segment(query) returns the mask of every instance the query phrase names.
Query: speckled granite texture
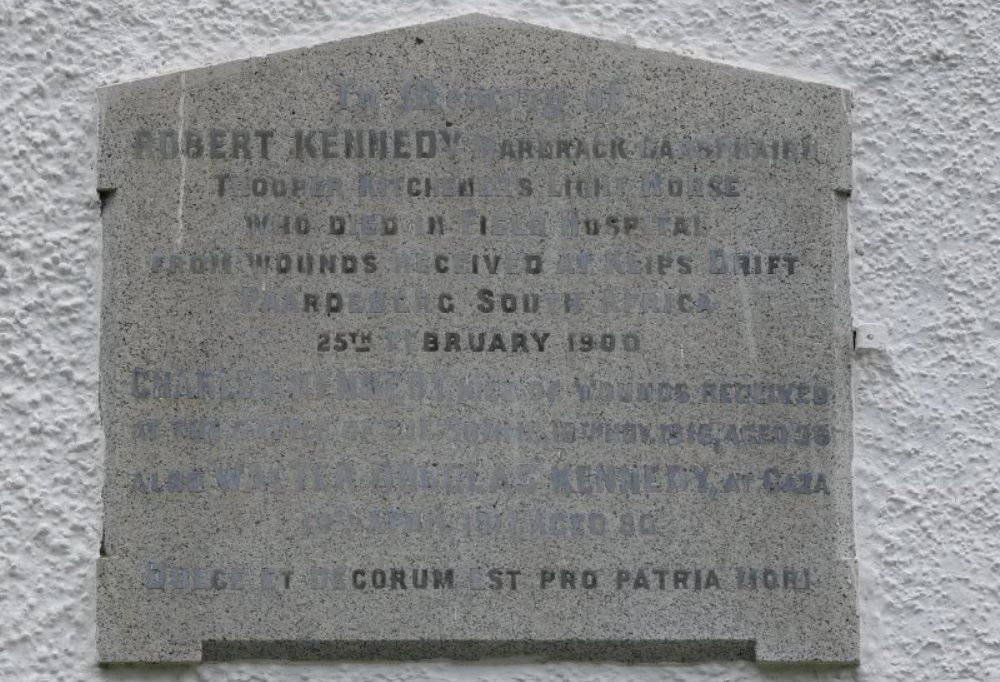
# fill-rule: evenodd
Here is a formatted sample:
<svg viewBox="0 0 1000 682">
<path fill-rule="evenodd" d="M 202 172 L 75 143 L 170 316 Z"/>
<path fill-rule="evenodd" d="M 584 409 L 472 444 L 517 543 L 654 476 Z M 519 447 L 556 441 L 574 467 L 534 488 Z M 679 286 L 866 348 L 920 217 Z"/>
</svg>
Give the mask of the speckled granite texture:
<svg viewBox="0 0 1000 682">
<path fill-rule="evenodd" d="M 607 644 L 638 643 L 647 655 L 668 640 L 680 661 L 720 659 L 737 642 L 751 642 L 757 662 L 852 663 L 858 659 L 858 624 L 851 496 L 851 332 L 846 201 L 850 182 L 850 93 L 846 90 L 482 15 L 474 14 L 102 89 L 98 186 L 108 195 L 103 211 L 102 416 L 105 436 L 104 555 L 98 570 L 98 652 L 105 662 L 199 662 L 237 642 L 246 659 L 262 641 L 261 657 L 298 657 L 296 642 L 341 660 L 356 644 L 424 659 L 447 657 L 438 642 L 462 642 L 474 658 L 545 653 L 564 659 L 601 659 Z M 329 235 L 330 213 L 393 215 L 397 227 L 388 235 Z M 300 230 L 247 230 L 247 216 L 274 218 L 293 210 Z M 247 143 L 227 156 L 220 127 L 234 120 L 255 130 L 229 134 Z M 322 339 L 351 330 L 365 337 L 359 353 Z M 499 220 L 535 225 L 530 234 L 496 233 Z M 255 264 L 274 251 L 299 253 L 273 269 Z M 330 87 L 344 78 L 363 95 L 339 99 Z M 369 153 L 358 159 L 357 129 L 367 130 Z M 438 212 L 444 230 L 428 234 L 427 211 Z M 477 264 L 491 253 L 505 261 L 495 272 Z M 371 190 L 395 177 L 409 191 Z M 411 301 L 418 293 L 440 301 L 428 310 Z M 501 314 L 491 300 L 509 290 L 508 308 Z M 400 262 L 409 253 L 445 267 Z M 600 335 L 597 349 L 585 346 L 581 332 Z M 479 87 L 502 93 L 492 108 Z M 330 252 L 347 264 L 326 272 Z M 182 134 L 184 155 L 169 151 Z M 493 154 L 483 140 L 504 140 Z"/>
<path fill-rule="evenodd" d="M 858 3 L 726 2 L 596 3 L 543 2 L 327 4 L 246 1 L 238 3 L 133 2 L 114 8 L 100 3 L 6 2 L 0 5 L 0 71 L 2 75 L 0 195 L 5 199 L 0 244 L 0 608 L 0 678 L 20 680 L 532 680 L 872 680 L 991 680 L 1000 675 L 999 559 L 998 424 L 1000 259 L 996 252 L 1000 57 L 996 45 L 1000 12 L 990 0 L 961 3 Z M 101 671 L 95 664 L 95 548 L 99 546 L 102 445 L 98 418 L 99 200 L 94 194 L 97 86 L 460 14 L 473 10 L 842 85 L 854 91 L 853 304 L 856 319 L 887 323 L 891 333 L 886 351 L 862 354 L 855 362 L 855 517 L 861 589 L 862 649 L 860 670 L 761 670 L 749 663 L 690 666 L 532 663 L 210 664 L 191 669 Z"/>
</svg>

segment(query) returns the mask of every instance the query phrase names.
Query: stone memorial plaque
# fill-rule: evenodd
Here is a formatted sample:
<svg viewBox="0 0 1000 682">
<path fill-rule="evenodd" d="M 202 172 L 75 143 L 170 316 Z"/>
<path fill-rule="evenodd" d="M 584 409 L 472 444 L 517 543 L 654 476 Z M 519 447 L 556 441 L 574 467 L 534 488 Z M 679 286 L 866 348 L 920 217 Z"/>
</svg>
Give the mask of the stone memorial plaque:
<svg viewBox="0 0 1000 682">
<path fill-rule="evenodd" d="M 107 444 L 104 531 L 98 575 L 99 654 L 102 662 L 215 660 L 243 656 L 389 657 L 517 655 L 691 659 L 725 656 L 770 661 L 854 662 L 858 647 L 851 491 L 850 322 L 846 198 L 850 190 L 850 93 L 830 87 L 482 16 L 469 16 L 102 89 L 98 174 L 104 230 L 101 402 Z"/>
</svg>

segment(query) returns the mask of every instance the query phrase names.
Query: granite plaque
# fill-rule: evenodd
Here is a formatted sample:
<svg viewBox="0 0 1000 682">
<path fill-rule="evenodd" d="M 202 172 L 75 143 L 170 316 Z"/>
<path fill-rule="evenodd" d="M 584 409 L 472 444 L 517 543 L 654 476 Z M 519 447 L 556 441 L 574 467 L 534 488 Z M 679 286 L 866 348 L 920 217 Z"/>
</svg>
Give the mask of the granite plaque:
<svg viewBox="0 0 1000 682">
<path fill-rule="evenodd" d="M 470 16 L 110 87 L 101 91 L 99 179 L 104 234 L 101 400 L 107 447 L 103 541 L 98 573 L 99 656 L 103 662 L 216 660 L 244 656 L 308 657 L 539 656 L 853 662 L 858 648 L 851 492 L 850 324 L 846 200 L 850 190 L 850 95 L 837 88 L 482 16 Z"/>
</svg>

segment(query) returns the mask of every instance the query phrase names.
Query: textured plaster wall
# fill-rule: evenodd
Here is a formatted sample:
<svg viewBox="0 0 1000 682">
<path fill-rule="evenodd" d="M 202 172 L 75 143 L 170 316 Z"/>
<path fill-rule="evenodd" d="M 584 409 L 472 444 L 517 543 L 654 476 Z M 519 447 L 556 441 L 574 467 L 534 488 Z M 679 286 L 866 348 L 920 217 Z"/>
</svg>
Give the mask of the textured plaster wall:
<svg viewBox="0 0 1000 682">
<path fill-rule="evenodd" d="M 958 2 L 737 0 L 574 0 L 408 1 L 160 0 L 100 1 L 0 0 L 0 680 L 207 680 L 519 680 L 833 681 L 1000 680 L 1000 279 L 1000 7 L 992 0 Z M 673 666 L 534 664 L 530 662 L 296 665 L 269 663 L 212 665 L 190 668 L 100 670 L 95 666 L 94 569 L 100 537 L 102 457 L 97 375 L 101 236 L 94 173 L 96 130 L 95 88 L 105 84 L 475 11 L 841 84 L 855 90 L 855 157 L 853 297 L 857 320 L 886 322 L 892 333 L 885 352 L 859 355 L 855 372 L 856 437 L 855 498 L 862 613 L 862 664 L 858 670 L 759 670 L 752 663 Z"/>
</svg>

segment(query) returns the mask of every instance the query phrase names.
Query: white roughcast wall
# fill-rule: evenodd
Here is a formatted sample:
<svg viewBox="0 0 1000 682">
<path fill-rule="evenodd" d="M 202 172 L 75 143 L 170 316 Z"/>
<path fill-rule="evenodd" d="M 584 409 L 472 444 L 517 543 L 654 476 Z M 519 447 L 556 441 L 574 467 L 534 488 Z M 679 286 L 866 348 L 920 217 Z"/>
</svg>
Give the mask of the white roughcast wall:
<svg viewBox="0 0 1000 682">
<path fill-rule="evenodd" d="M 857 680 L 887 682 L 1000 680 L 1000 275 L 1000 4 L 995 0 L 869 0 L 820 2 L 791 0 L 389 0 L 0 0 L 0 681 L 11 682 L 74 680 L 224 681 L 421 680 L 532 682 L 638 680 L 738 682 Z M 856 669 L 759 669 L 752 663 L 695 665 L 538 664 L 527 661 L 340 664 L 236 663 L 186 668 L 102 670 L 95 665 L 95 569 L 101 525 L 102 439 L 98 408 L 98 358 L 101 234 L 94 171 L 97 129 L 95 89 L 102 85 L 462 14 L 475 11 L 845 86 L 854 90 L 853 299 L 856 320 L 886 322 L 891 332 L 885 352 L 858 355 L 854 374 L 856 415 L 855 500 L 862 622 L 862 664 Z"/>
</svg>

